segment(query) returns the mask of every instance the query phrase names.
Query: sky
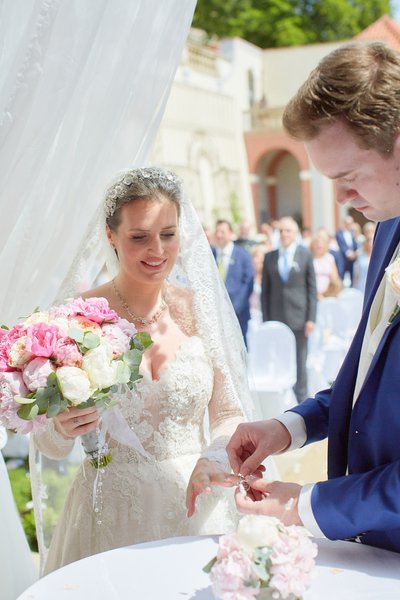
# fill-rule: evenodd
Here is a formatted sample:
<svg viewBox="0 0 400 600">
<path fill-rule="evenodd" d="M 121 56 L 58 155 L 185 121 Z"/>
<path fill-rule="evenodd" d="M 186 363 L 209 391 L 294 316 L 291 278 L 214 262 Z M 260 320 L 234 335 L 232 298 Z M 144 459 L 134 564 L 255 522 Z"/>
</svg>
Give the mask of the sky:
<svg viewBox="0 0 400 600">
<path fill-rule="evenodd" d="M 400 0 L 392 0 L 391 5 L 392 5 L 393 13 L 393 18 L 400 22 Z"/>
</svg>

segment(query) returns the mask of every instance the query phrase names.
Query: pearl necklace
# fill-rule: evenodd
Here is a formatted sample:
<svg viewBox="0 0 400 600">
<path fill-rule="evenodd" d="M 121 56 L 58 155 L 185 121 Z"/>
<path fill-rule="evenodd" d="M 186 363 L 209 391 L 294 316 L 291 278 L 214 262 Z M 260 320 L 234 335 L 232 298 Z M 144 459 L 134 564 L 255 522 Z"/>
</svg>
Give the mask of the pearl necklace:
<svg viewBox="0 0 400 600">
<path fill-rule="evenodd" d="M 156 313 L 151 317 L 147 318 L 136 315 L 130 308 L 126 301 L 123 297 L 118 289 L 114 278 L 112 281 L 113 288 L 116 295 L 121 305 L 126 311 L 131 318 L 132 321 L 138 322 L 142 325 L 147 326 L 157 322 L 160 317 L 164 311 L 168 307 L 163 297 L 160 306 Z"/>
</svg>

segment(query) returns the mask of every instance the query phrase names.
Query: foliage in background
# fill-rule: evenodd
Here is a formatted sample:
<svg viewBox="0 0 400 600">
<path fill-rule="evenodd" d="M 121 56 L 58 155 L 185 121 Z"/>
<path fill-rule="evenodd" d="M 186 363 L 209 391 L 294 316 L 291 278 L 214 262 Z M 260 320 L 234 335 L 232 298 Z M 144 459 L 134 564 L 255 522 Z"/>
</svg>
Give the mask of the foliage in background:
<svg viewBox="0 0 400 600">
<path fill-rule="evenodd" d="M 353 37 L 384 14 L 391 15 L 390 0 L 198 0 L 192 25 L 206 31 L 210 37 L 240 37 L 262 48 L 289 46 L 349 39 Z"/>
<path fill-rule="evenodd" d="M 10 469 L 8 472 L 12 490 L 23 527 L 26 536 L 31 550 L 37 552 L 38 548 L 37 543 L 34 518 L 32 505 L 31 486 L 28 472 L 27 471 L 28 465 L 26 464 L 25 466 L 14 469 Z"/>
</svg>

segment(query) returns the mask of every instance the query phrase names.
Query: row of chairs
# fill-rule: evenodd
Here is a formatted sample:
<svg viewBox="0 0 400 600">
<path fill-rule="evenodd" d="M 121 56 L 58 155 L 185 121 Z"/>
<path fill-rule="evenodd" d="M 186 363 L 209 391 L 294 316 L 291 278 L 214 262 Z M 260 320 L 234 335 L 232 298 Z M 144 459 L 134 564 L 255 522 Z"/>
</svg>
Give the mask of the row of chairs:
<svg viewBox="0 0 400 600">
<path fill-rule="evenodd" d="M 284 324 L 276 321 L 261 322 L 261 318 L 257 316 L 249 322 L 248 338 L 248 372 L 249 384 L 258 416 L 262 418 L 270 418 L 297 404 L 293 389 L 296 379 L 296 345 L 294 333 Z M 316 327 L 309 339 L 307 365 L 309 392 L 310 396 L 327 387 L 333 382 L 350 345 L 362 313 L 363 294 L 358 290 L 347 288 L 336 298 L 324 298 L 318 302 L 317 309 Z"/>
</svg>

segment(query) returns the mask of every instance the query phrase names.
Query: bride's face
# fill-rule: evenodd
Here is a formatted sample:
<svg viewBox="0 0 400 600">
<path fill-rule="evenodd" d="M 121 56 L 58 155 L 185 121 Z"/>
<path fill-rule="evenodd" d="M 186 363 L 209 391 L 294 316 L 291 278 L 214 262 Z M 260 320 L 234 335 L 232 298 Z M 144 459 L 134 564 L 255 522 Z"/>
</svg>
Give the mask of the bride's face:
<svg viewBox="0 0 400 600">
<path fill-rule="evenodd" d="M 156 283 L 164 280 L 174 266 L 179 249 L 179 237 L 177 207 L 175 203 L 165 198 L 133 201 L 122 207 L 120 214 L 120 223 L 116 231 L 112 231 L 107 228 L 107 233 L 118 254 L 121 272 L 127 274 L 129 278 L 142 283 Z"/>
</svg>

